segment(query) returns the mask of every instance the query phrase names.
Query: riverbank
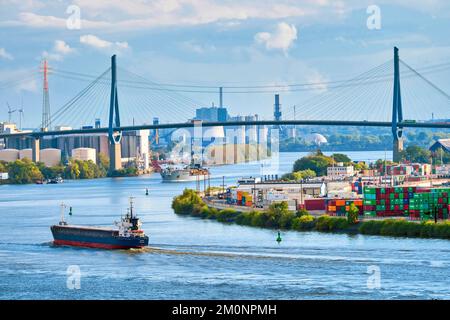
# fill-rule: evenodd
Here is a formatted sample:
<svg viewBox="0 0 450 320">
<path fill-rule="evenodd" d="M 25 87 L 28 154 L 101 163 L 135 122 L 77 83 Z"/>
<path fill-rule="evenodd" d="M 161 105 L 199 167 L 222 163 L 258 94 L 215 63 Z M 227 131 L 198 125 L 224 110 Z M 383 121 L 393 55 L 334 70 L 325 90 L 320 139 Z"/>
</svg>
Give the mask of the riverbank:
<svg viewBox="0 0 450 320">
<path fill-rule="evenodd" d="M 109 172 L 109 161 L 101 156 L 98 164 L 90 160 L 76 160 L 72 159 L 65 165 L 61 164 L 50 167 L 41 162 L 35 163 L 26 158 L 10 162 L 6 162 L 0 161 L 0 173 L 7 173 L 9 179 L 4 179 L 0 180 L 0 184 L 23 184 L 42 183 L 46 181 L 61 178 L 68 180 L 87 179 L 92 179 L 108 177 L 129 177 L 136 176 L 140 173 L 137 168 L 132 166 Z"/>
<path fill-rule="evenodd" d="M 434 223 L 434 221 L 414 222 L 407 221 L 403 219 L 393 219 L 362 221 L 355 223 L 351 223 L 347 218 L 324 215 L 317 217 L 310 214 L 305 210 L 294 212 L 278 207 L 272 207 L 265 211 L 255 210 L 241 212 L 231 208 L 226 208 L 221 210 L 208 206 L 198 194 L 193 190 L 185 189 L 181 195 L 174 197 L 172 204 L 172 208 L 176 214 L 196 217 L 204 219 L 209 219 L 216 220 L 223 223 L 233 223 L 241 225 L 264 228 L 303 231 L 336 232 L 343 233 L 401 237 L 450 239 L 450 221 Z"/>
</svg>

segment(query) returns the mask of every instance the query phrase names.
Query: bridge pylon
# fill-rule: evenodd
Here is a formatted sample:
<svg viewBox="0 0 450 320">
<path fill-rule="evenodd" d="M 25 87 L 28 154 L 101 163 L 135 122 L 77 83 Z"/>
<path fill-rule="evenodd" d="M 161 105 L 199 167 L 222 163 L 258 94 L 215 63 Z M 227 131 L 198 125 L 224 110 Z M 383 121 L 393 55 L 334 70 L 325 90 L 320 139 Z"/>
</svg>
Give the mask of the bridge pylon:
<svg viewBox="0 0 450 320">
<path fill-rule="evenodd" d="M 403 151 L 403 145 L 402 128 L 397 125 L 403 121 L 402 105 L 401 94 L 400 82 L 399 59 L 398 48 L 394 46 L 394 79 L 393 98 L 392 121 L 393 147 L 393 161 L 398 163 L 401 159 L 401 151 Z"/>
<path fill-rule="evenodd" d="M 38 137 L 31 137 L 32 155 L 32 160 L 35 164 L 36 163 L 40 161 L 40 138 Z"/>
<path fill-rule="evenodd" d="M 110 100 L 109 121 L 108 132 L 109 142 L 110 164 L 110 168 L 109 168 L 111 172 L 122 168 L 121 157 L 121 143 L 122 132 L 116 129 L 120 127 L 120 119 L 118 98 L 117 87 L 117 78 L 116 59 L 116 55 L 111 56 L 111 89 Z"/>
</svg>

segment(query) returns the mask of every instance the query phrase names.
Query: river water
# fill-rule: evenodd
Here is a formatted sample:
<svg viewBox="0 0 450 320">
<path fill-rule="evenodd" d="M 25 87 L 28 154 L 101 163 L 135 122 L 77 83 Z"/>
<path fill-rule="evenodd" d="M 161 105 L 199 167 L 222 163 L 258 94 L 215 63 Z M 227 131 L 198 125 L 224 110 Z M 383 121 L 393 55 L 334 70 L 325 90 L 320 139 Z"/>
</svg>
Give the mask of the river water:
<svg viewBox="0 0 450 320">
<path fill-rule="evenodd" d="M 450 299 L 450 242 L 445 240 L 411 239 L 309 232 L 282 232 L 283 241 L 277 245 L 275 231 L 220 223 L 212 221 L 174 215 L 170 207 L 172 198 L 186 187 L 195 187 L 195 183 L 162 183 L 158 174 L 133 178 L 124 178 L 71 181 L 58 185 L 0 185 L 0 299 L 410 299 Z M 131 195 L 135 197 L 136 210 L 142 219 L 144 229 L 150 236 L 149 250 L 117 251 L 62 247 L 52 247 L 49 225 L 59 222 L 59 205 L 61 201 L 73 207 L 73 215 L 68 220 L 75 224 L 110 225 L 125 212 Z M 260 173 L 261 170 L 277 170 L 281 173 L 289 171 L 293 163 L 302 153 L 281 153 L 279 167 L 256 164 L 243 164 L 213 168 L 212 185 L 221 185 L 223 175 L 227 183 L 232 183 L 236 177 Z M 350 152 L 350 156 L 357 160 L 384 158 L 384 152 Z M 80 271 L 80 282 L 75 281 L 73 270 Z M 145 188 L 149 188 L 149 196 L 145 196 Z"/>
</svg>

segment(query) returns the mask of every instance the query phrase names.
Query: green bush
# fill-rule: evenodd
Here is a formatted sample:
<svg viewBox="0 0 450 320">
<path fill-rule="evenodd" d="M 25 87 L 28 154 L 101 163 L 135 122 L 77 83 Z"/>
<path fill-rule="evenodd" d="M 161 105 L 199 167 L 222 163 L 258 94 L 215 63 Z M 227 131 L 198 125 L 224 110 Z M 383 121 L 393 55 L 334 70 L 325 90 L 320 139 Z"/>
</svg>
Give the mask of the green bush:
<svg viewBox="0 0 450 320">
<path fill-rule="evenodd" d="M 235 222 L 240 225 L 246 225 L 251 226 L 252 224 L 252 219 L 253 215 L 255 215 L 257 211 L 252 211 L 250 212 L 244 212 L 239 214 L 236 218 Z"/>
<path fill-rule="evenodd" d="M 330 220 L 333 219 L 328 215 L 321 215 L 317 220 L 316 227 L 315 225 L 316 230 L 321 231 L 329 231 L 331 222 Z"/>
<path fill-rule="evenodd" d="M 284 229 L 290 229 L 292 225 L 293 219 L 296 218 L 296 214 L 295 213 L 291 211 L 287 211 L 287 212 L 282 213 L 278 220 L 278 222 L 279 228 Z"/>
<path fill-rule="evenodd" d="M 309 213 L 306 209 L 302 208 L 300 209 L 296 212 L 296 216 L 299 217 L 306 215 L 309 215 Z"/>
<path fill-rule="evenodd" d="M 342 230 L 348 228 L 348 222 L 346 218 L 337 218 L 331 217 L 328 215 L 321 215 L 317 220 L 317 224 L 316 222 L 315 229 L 318 231 L 333 231 Z"/>
<path fill-rule="evenodd" d="M 181 195 L 174 197 L 172 204 L 172 208 L 176 214 L 182 214 L 186 215 L 190 214 L 200 214 L 202 211 L 202 209 L 205 205 L 200 196 L 194 190 L 190 189 L 185 189 Z"/>
<path fill-rule="evenodd" d="M 364 222 L 361 224 L 359 228 L 359 232 L 363 234 L 374 235 L 379 235 L 382 225 L 381 221 L 369 220 L 371 221 Z"/>
<path fill-rule="evenodd" d="M 229 208 L 218 211 L 216 216 L 218 221 L 223 222 L 234 222 L 236 218 L 239 214 L 240 213 L 235 210 L 230 208 Z"/>
<path fill-rule="evenodd" d="M 31 162 L 31 160 L 25 158 L 25 159 L 15 161 L 7 164 L 8 173 L 10 182 L 14 184 L 26 184 L 34 182 L 43 179 L 43 175 L 35 163 Z"/>
<path fill-rule="evenodd" d="M 129 167 L 111 171 L 113 172 L 108 172 L 108 176 L 113 177 L 122 177 L 137 176 L 138 174 L 138 170 L 136 167 L 132 166 Z"/>
<path fill-rule="evenodd" d="M 294 218 L 292 222 L 291 228 L 295 230 L 303 231 L 306 230 L 310 230 L 314 229 L 316 221 L 316 220 L 313 216 L 309 215 L 302 215 L 302 216 Z"/>
<path fill-rule="evenodd" d="M 400 220 L 392 219 L 387 219 L 385 220 L 375 221 L 375 220 L 364 222 L 360 225 L 359 230 L 362 234 L 376 235 L 393 236 L 419 237 L 426 238 L 439 238 L 450 239 L 450 222 L 448 221 L 435 224 L 434 221 L 428 221 L 420 223 L 412 222 L 401 219 Z"/>
<path fill-rule="evenodd" d="M 266 224 L 268 217 L 265 212 L 255 211 L 251 216 L 251 226 L 260 227 L 266 227 Z"/>
<path fill-rule="evenodd" d="M 359 214 L 359 210 L 354 203 L 351 203 L 350 206 L 347 216 L 348 224 L 352 225 L 357 223 L 358 222 Z"/>
<path fill-rule="evenodd" d="M 329 223 L 329 230 L 332 231 L 341 231 L 346 229 L 349 227 L 349 223 L 347 219 L 345 218 L 331 218 L 330 222 Z"/>
</svg>

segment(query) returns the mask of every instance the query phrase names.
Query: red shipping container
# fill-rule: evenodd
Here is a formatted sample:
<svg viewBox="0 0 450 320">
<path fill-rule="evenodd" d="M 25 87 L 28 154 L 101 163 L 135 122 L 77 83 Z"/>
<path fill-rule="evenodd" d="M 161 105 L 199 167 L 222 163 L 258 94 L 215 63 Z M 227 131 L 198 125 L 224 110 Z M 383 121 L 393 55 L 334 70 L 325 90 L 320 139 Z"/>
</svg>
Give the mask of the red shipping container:
<svg viewBox="0 0 450 320">
<path fill-rule="evenodd" d="M 304 201 L 306 210 L 325 210 L 326 205 L 325 200 L 327 199 L 321 198 L 317 198 L 315 199 L 305 199 Z"/>
</svg>

